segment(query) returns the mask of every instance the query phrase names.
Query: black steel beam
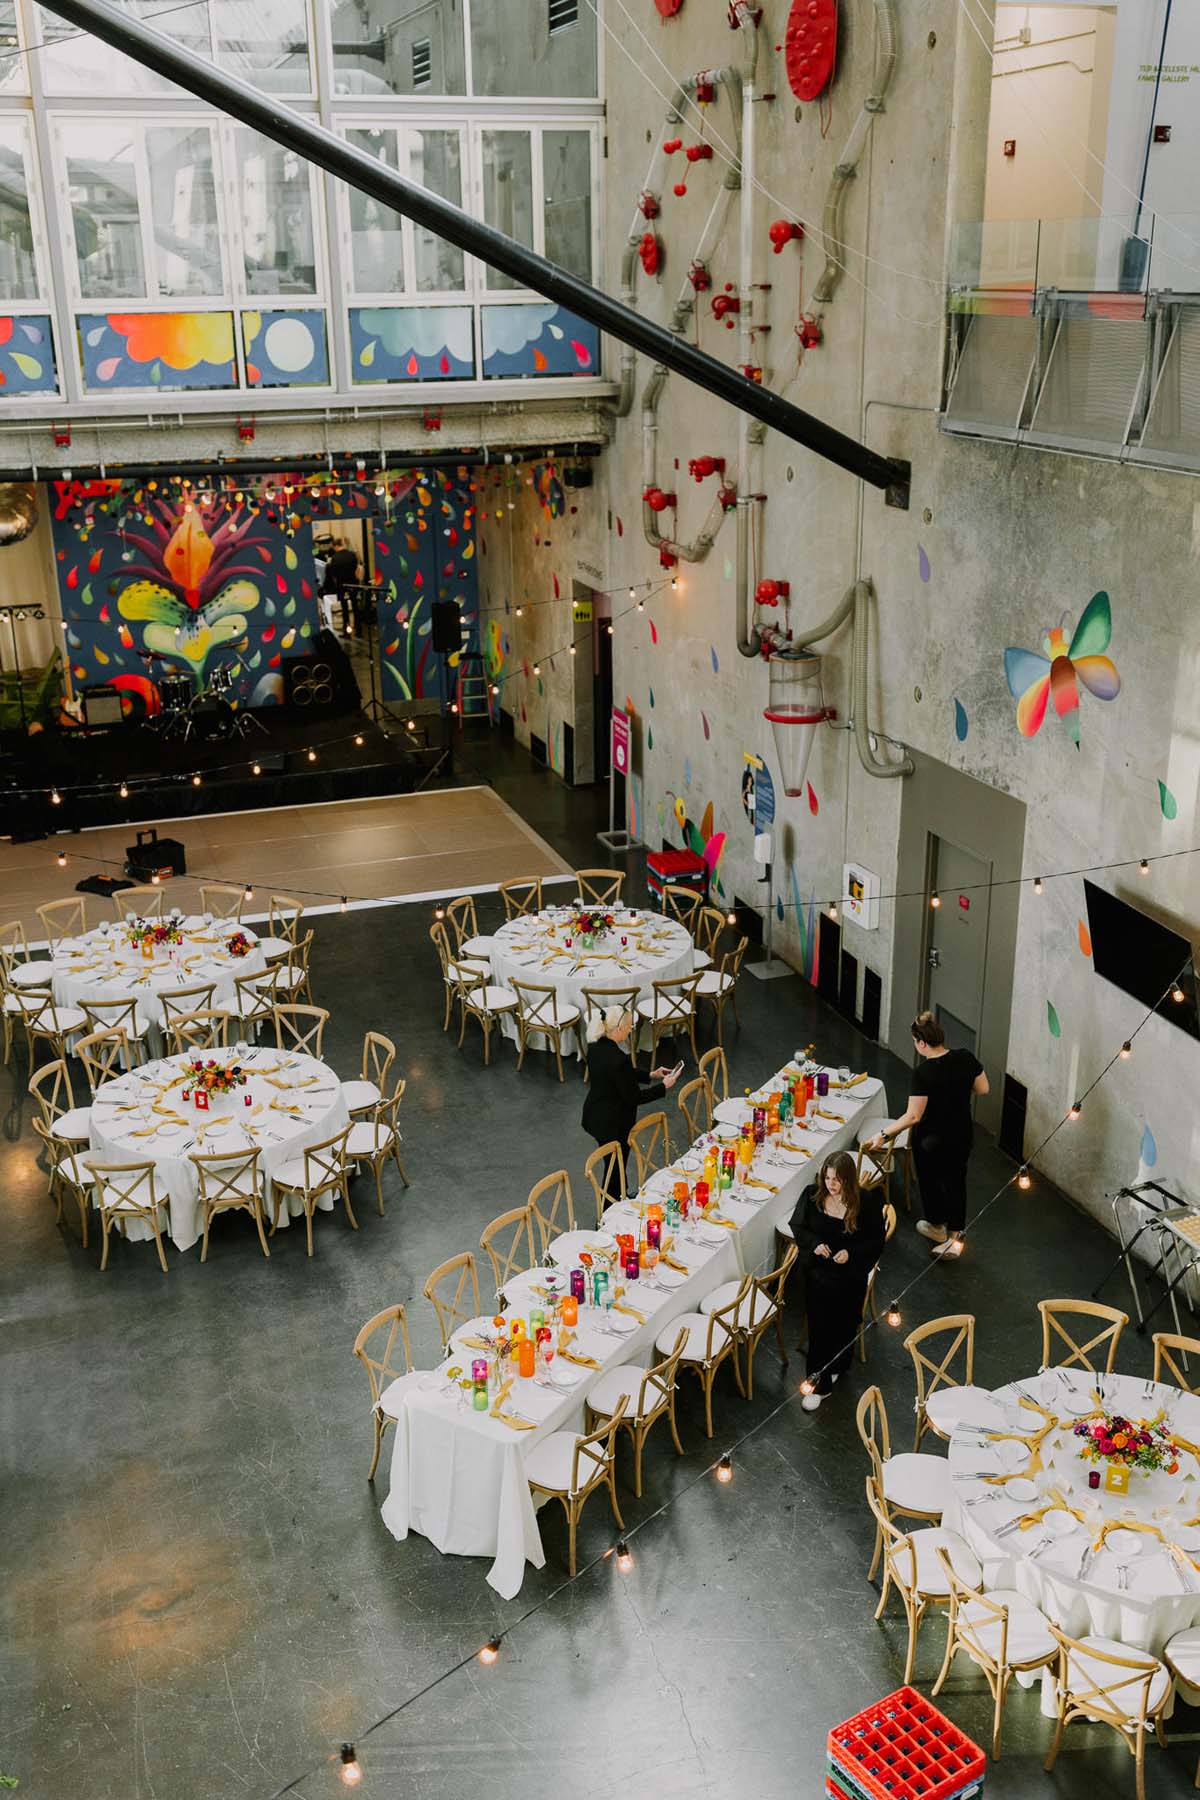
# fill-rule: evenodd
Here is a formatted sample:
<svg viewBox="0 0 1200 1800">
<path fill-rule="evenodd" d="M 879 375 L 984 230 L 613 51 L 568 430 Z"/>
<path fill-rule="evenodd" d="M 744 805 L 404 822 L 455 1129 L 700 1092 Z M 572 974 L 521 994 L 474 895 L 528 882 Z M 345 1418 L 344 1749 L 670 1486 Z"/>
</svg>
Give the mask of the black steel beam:
<svg viewBox="0 0 1200 1800">
<path fill-rule="evenodd" d="M 431 192 L 413 184 L 368 155 L 244 81 L 192 56 L 167 38 L 101 0 L 46 0 L 49 9 L 231 116 L 432 231 L 522 285 L 566 307 L 611 336 L 876 487 L 886 488 L 899 480 L 899 466 L 745 376 Z"/>
</svg>

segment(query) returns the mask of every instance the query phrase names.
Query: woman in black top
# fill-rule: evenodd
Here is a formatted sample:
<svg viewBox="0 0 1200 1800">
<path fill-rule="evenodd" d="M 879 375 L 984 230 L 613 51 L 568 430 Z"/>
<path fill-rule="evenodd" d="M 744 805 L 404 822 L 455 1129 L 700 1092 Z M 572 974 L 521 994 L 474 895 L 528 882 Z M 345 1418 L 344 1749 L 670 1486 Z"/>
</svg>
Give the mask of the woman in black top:
<svg viewBox="0 0 1200 1800">
<path fill-rule="evenodd" d="M 871 1270 L 879 1260 L 886 1237 L 881 1198 L 875 1190 L 860 1191 L 854 1157 L 843 1150 L 826 1158 L 818 1179 L 801 1198 L 791 1220 L 791 1232 L 799 1250 L 799 1261 L 806 1274 L 807 1374 L 815 1389 L 801 1400 L 804 1411 L 815 1411 L 832 1390 L 832 1383 L 849 1368 Z"/>
<path fill-rule="evenodd" d="M 614 1141 L 621 1145 L 625 1163 L 628 1159 L 630 1131 L 635 1123 L 639 1105 L 663 1097 L 678 1079 L 678 1073 L 663 1068 L 655 1069 L 647 1076 L 638 1071 L 623 1047 L 634 1026 L 632 1015 L 615 1006 L 602 1015 L 594 1014 L 587 1027 L 589 1088 L 582 1115 L 583 1128 L 601 1145 Z M 620 1199 L 620 1192 L 610 1193 L 611 1199 Z"/>
<path fill-rule="evenodd" d="M 905 1114 L 872 1139 L 869 1147 L 878 1148 L 911 1127 L 911 1145 L 925 1216 L 918 1221 L 915 1229 L 933 1242 L 933 1253 L 943 1258 L 957 1257 L 963 1251 L 966 1220 L 966 1175 L 973 1134 L 972 1099 L 989 1093 L 988 1077 L 972 1051 L 946 1048 L 942 1026 L 930 1012 L 923 1012 L 912 1024 L 912 1035 L 919 1062 Z"/>
</svg>

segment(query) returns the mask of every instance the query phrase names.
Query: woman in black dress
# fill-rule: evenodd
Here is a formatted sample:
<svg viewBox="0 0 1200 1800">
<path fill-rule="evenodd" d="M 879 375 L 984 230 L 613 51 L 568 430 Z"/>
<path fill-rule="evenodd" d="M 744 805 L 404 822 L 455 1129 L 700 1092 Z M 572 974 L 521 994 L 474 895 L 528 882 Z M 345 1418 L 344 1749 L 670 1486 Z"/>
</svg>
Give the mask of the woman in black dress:
<svg viewBox="0 0 1200 1800">
<path fill-rule="evenodd" d="M 886 1238 L 881 1198 L 876 1190 L 860 1191 L 854 1157 L 845 1151 L 826 1157 L 817 1182 L 804 1193 L 791 1219 L 791 1229 L 806 1276 L 807 1374 L 815 1389 L 801 1400 L 804 1411 L 815 1411 L 832 1390 L 833 1383 L 849 1367 L 871 1270 L 879 1260 Z"/>
<path fill-rule="evenodd" d="M 979 1060 L 967 1049 L 946 1047 L 943 1028 L 930 1012 L 922 1012 L 910 1027 L 919 1062 L 904 1115 L 870 1140 L 870 1147 L 876 1149 L 911 1128 L 911 1147 L 919 1184 L 924 1215 L 916 1224 L 916 1231 L 932 1241 L 933 1254 L 945 1259 L 962 1255 L 966 1222 L 966 1175 L 973 1134 L 972 1099 L 989 1093 L 988 1078 Z"/>
<path fill-rule="evenodd" d="M 649 1076 L 638 1071 L 623 1047 L 635 1024 L 632 1015 L 615 1006 L 602 1015 L 594 1013 L 587 1028 L 589 1088 L 582 1114 L 582 1125 L 600 1146 L 616 1140 L 621 1146 L 626 1165 L 629 1153 L 629 1136 L 641 1104 L 663 1097 L 679 1078 L 677 1072 L 663 1068 L 652 1070 Z M 610 1191 L 610 1199 L 620 1200 L 620 1193 Z"/>
</svg>

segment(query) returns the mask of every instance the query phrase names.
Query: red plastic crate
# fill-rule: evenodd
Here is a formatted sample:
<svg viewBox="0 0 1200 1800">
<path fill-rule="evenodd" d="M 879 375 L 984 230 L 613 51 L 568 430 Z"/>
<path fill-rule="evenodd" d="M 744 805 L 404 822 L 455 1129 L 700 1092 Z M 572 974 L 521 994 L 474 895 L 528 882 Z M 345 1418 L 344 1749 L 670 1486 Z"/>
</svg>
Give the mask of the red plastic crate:
<svg viewBox="0 0 1200 1800">
<path fill-rule="evenodd" d="M 703 896 L 707 896 L 708 869 L 701 856 L 690 850 L 666 849 L 646 855 L 646 878 L 648 887 L 661 903 L 664 886 L 675 885 L 687 887 Z"/>
<path fill-rule="evenodd" d="M 831 1775 L 827 1775 L 825 1792 L 828 1800 L 853 1800 L 852 1796 L 840 1786 L 836 1779 Z"/>
<path fill-rule="evenodd" d="M 911 1687 L 903 1687 L 829 1731 L 828 1754 L 852 1795 L 860 1792 L 871 1800 L 970 1800 L 982 1792 L 986 1763 L 984 1752 L 935 1707 Z"/>
</svg>

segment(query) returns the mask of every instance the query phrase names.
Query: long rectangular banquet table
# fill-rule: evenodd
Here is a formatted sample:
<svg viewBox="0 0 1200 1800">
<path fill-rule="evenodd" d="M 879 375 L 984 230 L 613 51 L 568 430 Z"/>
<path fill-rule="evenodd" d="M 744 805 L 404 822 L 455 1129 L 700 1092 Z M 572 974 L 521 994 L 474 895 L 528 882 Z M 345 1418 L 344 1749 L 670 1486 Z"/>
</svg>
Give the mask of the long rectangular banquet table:
<svg viewBox="0 0 1200 1800">
<path fill-rule="evenodd" d="M 645 1367 L 655 1360 L 655 1341 L 672 1319 L 696 1310 L 706 1294 L 722 1283 L 773 1264 L 776 1225 L 786 1222 L 825 1155 L 853 1144 L 864 1120 L 887 1113 L 880 1080 L 867 1076 L 842 1096 L 831 1095 L 829 1105 L 845 1115 L 842 1124 L 827 1130 L 789 1133 L 812 1151 L 781 1169 L 757 1160 L 752 1173 L 780 1186 L 755 1205 L 722 1196 L 721 1210 L 737 1224 L 711 1248 L 680 1239 L 677 1255 L 692 1269 L 682 1286 L 653 1294 L 633 1286 L 626 1297 L 647 1319 L 619 1342 L 588 1328 L 597 1314 L 582 1308 L 574 1350 L 595 1358 L 602 1366 L 573 1388 L 557 1392 L 529 1381 L 518 1381 L 512 1409 L 537 1424 L 536 1431 L 515 1431 L 489 1414 L 461 1406 L 450 1381 L 416 1372 L 400 1379 L 385 1395 L 388 1410 L 396 1415 L 389 1495 L 382 1508 L 383 1522 L 398 1540 L 417 1530 L 445 1554 L 494 1557 L 487 1580 L 507 1600 L 519 1593 L 527 1561 L 542 1568 L 545 1558 L 523 1462 L 530 1449 L 553 1430 L 581 1429 L 587 1392 L 606 1368 L 628 1364 Z M 471 1354 L 465 1350 L 454 1359 L 465 1366 Z"/>
</svg>

